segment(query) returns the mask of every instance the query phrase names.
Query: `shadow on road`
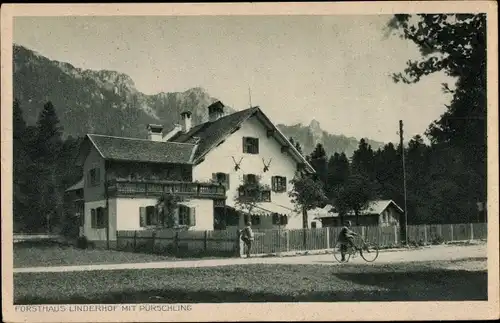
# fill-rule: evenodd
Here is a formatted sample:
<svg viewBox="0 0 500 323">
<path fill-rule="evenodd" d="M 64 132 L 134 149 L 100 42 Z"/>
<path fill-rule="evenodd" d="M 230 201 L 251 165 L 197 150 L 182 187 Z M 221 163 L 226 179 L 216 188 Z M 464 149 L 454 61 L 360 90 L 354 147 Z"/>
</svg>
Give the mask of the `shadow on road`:
<svg viewBox="0 0 500 323">
<path fill-rule="evenodd" d="M 291 289 L 288 295 L 258 292 L 242 289 L 214 291 L 200 290 L 159 289 L 137 291 L 127 290 L 97 295 L 90 298 L 78 297 L 72 297 L 67 299 L 33 298 L 28 296 L 21 299 L 16 299 L 14 304 L 79 304 L 102 303 L 106 304 L 119 303 L 211 303 L 234 302 L 320 302 L 383 301 L 444 301 L 487 300 L 487 275 L 485 271 L 472 272 L 460 270 L 432 270 L 434 271 L 400 272 L 338 273 L 331 274 L 337 278 L 331 282 L 325 281 L 325 286 L 317 286 L 318 290 L 323 289 L 328 291 L 303 291 Z M 344 291 L 337 287 L 339 280 L 355 283 L 347 285 L 354 286 L 347 291 L 344 284 Z"/>
</svg>

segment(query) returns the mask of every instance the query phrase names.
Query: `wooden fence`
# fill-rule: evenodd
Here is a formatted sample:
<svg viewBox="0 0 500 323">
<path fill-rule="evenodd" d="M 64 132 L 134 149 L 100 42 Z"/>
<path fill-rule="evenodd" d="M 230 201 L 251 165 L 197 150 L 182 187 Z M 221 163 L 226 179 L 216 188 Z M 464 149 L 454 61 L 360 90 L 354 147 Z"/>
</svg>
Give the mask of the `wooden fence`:
<svg viewBox="0 0 500 323">
<path fill-rule="evenodd" d="M 170 254 L 178 256 L 238 256 L 242 253 L 243 244 L 239 238 L 238 230 L 204 231 L 185 231 L 177 232 L 170 230 L 162 230 L 160 231 L 118 231 L 116 248 L 120 250 L 129 251 L 162 254 Z M 335 246 L 341 227 L 327 227 L 325 228 L 278 230 L 255 230 L 255 238 L 252 248 L 251 254 L 259 255 L 331 249 Z M 468 224 L 418 225 L 408 226 L 408 241 L 412 244 L 437 244 L 445 242 L 487 239 L 487 223 L 470 223 Z M 365 240 L 376 243 L 383 248 L 389 248 L 401 245 L 400 236 L 400 227 L 396 226 L 379 227 L 375 226 L 368 226 L 364 227 L 353 227 L 352 230 L 362 235 Z"/>
</svg>

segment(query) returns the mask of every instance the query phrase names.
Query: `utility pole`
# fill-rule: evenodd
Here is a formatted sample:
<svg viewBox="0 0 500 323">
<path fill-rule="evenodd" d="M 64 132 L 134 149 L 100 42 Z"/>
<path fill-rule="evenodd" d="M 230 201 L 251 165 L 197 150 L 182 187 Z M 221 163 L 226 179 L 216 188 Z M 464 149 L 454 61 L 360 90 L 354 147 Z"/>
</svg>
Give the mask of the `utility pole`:
<svg viewBox="0 0 500 323">
<path fill-rule="evenodd" d="M 405 152 L 403 144 L 403 122 L 401 119 L 399 122 L 399 130 L 400 142 L 402 161 L 403 175 L 403 179 L 404 201 L 404 218 L 405 236 L 405 240 L 406 244 L 408 244 L 408 240 L 407 219 L 407 200 L 406 185 L 406 181 L 405 160 Z"/>
<path fill-rule="evenodd" d="M 251 94 L 251 90 L 249 86 L 248 90 L 249 92 L 249 107 L 252 108 Z"/>
</svg>

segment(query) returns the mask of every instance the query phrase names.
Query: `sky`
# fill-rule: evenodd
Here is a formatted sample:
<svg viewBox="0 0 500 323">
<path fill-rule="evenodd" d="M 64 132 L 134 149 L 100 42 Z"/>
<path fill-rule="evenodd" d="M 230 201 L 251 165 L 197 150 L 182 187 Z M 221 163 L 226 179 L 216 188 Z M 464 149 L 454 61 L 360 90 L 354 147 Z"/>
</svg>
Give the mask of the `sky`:
<svg viewBox="0 0 500 323">
<path fill-rule="evenodd" d="M 399 119 L 404 121 L 405 141 L 415 134 L 423 134 L 430 123 L 441 115 L 451 98 L 442 92 L 440 83 L 453 81 L 441 73 L 425 77 L 419 83 L 410 85 L 392 82 L 391 74 L 403 71 L 408 60 L 420 58 L 417 47 L 409 41 L 388 35 L 385 28 L 390 16 L 382 15 L 342 16 L 213 16 L 55 17 L 15 17 L 13 41 L 35 51 L 51 59 L 70 63 L 76 67 L 97 70 L 114 70 L 127 74 L 133 79 L 138 90 L 147 94 L 162 92 L 181 92 L 193 87 L 202 87 L 212 96 L 239 110 L 249 107 L 251 94 L 251 105 L 260 107 L 275 123 L 294 124 L 309 124 L 313 118 L 329 133 L 368 138 L 385 142 L 398 142 Z"/>
</svg>

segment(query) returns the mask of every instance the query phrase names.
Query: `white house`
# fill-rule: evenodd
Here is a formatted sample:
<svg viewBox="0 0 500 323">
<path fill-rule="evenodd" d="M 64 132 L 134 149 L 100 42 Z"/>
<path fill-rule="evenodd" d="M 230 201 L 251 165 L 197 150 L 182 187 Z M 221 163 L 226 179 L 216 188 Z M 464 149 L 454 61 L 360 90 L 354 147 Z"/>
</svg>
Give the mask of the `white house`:
<svg viewBox="0 0 500 323">
<path fill-rule="evenodd" d="M 175 214 L 175 224 L 190 230 L 213 230 L 244 225 L 245 220 L 251 220 L 255 228 L 300 228 L 302 224 L 301 213 L 297 212 L 288 194 L 292 188 L 290 182 L 298 170 L 309 173 L 315 172 L 313 168 L 257 106 L 225 116 L 223 104 L 219 101 L 208 107 L 209 122 L 198 125 L 191 125 L 191 113 L 187 111 L 181 114 L 181 124 L 164 135 L 162 125 L 149 125 L 148 139 L 128 138 L 88 134 L 81 146 L 78 161 L 83 168 L 83 192 L 84 208 L 81 231 L 89 240 L 113 245 L 116 241 L 116 230 L 145 230 L 166 225 L 160 222 L 158 199 L 165 191 L 184 198 Z M 268 185 L 270 189 L 262 193 L 262 199 L 252 211 L 252 217 L 242 213 L 236 202 L 239 186 L 245 181 L 252 181 L 260 177 L 260 183 Z"/>
<path fill-rule="evenodd" d="M 390 226 L 399 225 L 401 215 L 404 214 L 403 209 L 392 200 L 372 200 L 367 205 L 367 207 L 360 211 L 359 218 L 359 224 L 363 226 Z M 339 213 L 330 204 L 325 207 L 326 212 L 316 215 L 315 218 L 321 221 L 323 226 L 340 226 L 342 225 Z M 356 223 L 356 217 L 353 211 L 349 211 L 344 217 L 344 221 L 351 221 L 353 225 Z"/>
<path fill-rule="evenodd" d="M 243 226 L 246 216 L 240 212 L 235 212 L 241 210 L 236 203 L 236 197 L 239 193 L 237 188 L 245 181 L 251 181 L 255 178 L 260 178 L 260 183 L 269 186 L 269 192 L 252 212 L 251 220 L 254 227 L 260 229 L 283 228 L 302 228 L 301 214 L 296 212 L 296 206 L 292 203 L 288 194 L 292 189 L 290 181 L 296 174 L 297 170 L 301 170 L 311 173 L 315 171 L 304 157 L 275 126 L 259 107 L 254 107 L 228 115 L 224 115 L 224 105 L 219 101 L 208 107 L 209 121 L 200 125 L 192 126 L 190 111 L 181 114 L 181 125 L 173 129 L 178 129 L 175 134 L 169 133 L 168 142 L 196 143 L 198 147 L 194 155 L 193 180 L 204 181 L 213 181 L 221 183 L 227 188 L 226 195 L 225 207 L 216 208 L 214 216 L 216 225 L 222 228 L 230 226 Z"/>
</svg>

